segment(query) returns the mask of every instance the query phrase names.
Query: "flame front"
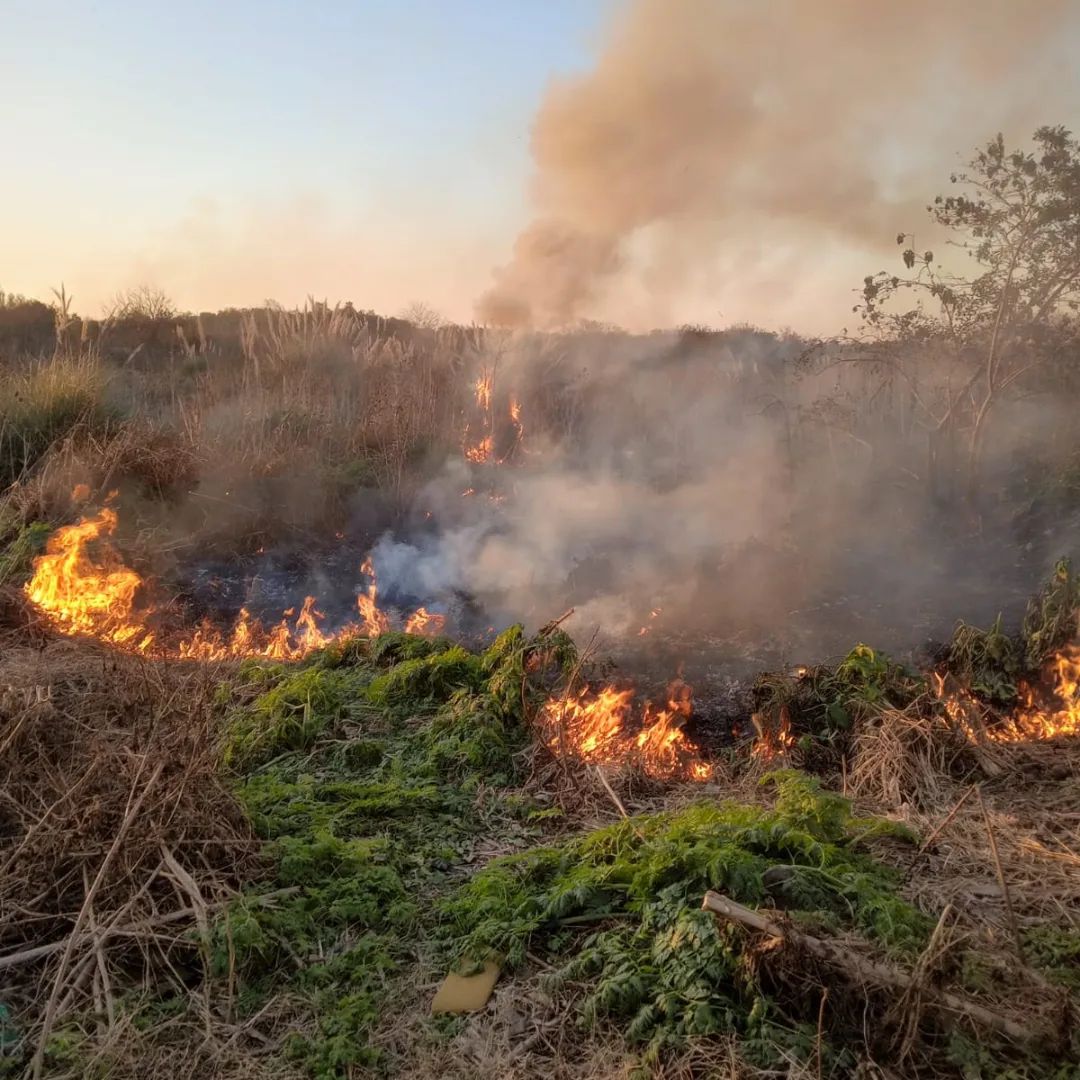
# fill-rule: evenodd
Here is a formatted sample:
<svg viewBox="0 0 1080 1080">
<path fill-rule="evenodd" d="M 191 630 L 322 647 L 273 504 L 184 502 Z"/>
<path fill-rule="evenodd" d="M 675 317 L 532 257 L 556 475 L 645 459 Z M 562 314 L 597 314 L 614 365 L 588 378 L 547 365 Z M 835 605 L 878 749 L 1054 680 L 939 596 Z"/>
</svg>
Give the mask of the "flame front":
<svg viewBox="0 0 1080 1080">
<path fill-rule="evenodd" d="M 681 726 L 692 710 L 691 688 L 679 679 L 669 685 L 667 707 L 659 707 L 647 700 L 638 711 L 635 707 L 635 690 L 606 686 L 595 692 L 586 686 L 576 696 L 549 699 L 540 712 L 540 722 L 548 748 L 558 756 L 569 756 L 595 765 L 636 766 L 652 778 L 706 780 L 713 776 L 713 766 L 701 759 L 699 750 L 686 736 Z"/>
<path fill-rule="evenodd" d="M 306 597 L 298 615 L 293 608 L 283 613 L 281 620 L 268 628 L 242 608 L 231 629 L 225 632 L 206 621 L 193 630 L 168 635 L 163 641 L 151 628 L 155 608 L 137 606 L 136 596 L 145 583 L 137 573 L 124 565 L 110 540 L 118 525 L 116 510 L 105 506 L 95 515 L 59 529 L 49 538 L 45 554 L 35 559 L 33 577 L 24 587 L 25 594 L 49 619 L 55 628 L 66 635 L 92 637 L 113 645 L 168 657 L 208 661 L 257 657 L 279 660 L 295 660 L 331 643 L 358 635 L 375 636 L 390 629 L 390 617 L 377 604 L 378 589 L 370 557 L 360 568 L 371 581 L 357 599 L 360 620 L 330 632 L 321 628 L 324 618 L 312 596 Z M 405 632 L 432 636 L 442 631 L 446 617 L 420 608 L 405 620 Z"/>
</svg>

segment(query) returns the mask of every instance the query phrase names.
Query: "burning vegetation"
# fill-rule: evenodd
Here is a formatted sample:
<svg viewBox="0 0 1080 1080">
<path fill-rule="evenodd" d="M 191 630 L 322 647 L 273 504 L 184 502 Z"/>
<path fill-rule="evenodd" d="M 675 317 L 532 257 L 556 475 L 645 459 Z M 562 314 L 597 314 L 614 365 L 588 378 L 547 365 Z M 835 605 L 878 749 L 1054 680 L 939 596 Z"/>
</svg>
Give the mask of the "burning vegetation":
<svg viewBox="0 0 1080 1080">
<path fill-rule="evenodd" d="M 262 657 L 275 660 L 298 660 L 315 650 L 357 635 L 376 636 L 392 629 L 389 615 L 379 608 L 376 576 L 370 558 L 365 558 L 359 569 L 369 583 L 356 597 L 358 620 L 329 631 L 323 629 L 324 615 L 317 609 L 315 596 L 306 596 L 299 611 L 286 610 L 278 623 L 266 627 L 246 609 L 241 609 L 231 629 L 224 631 L 206 623 L 193 630 L 159 631 L 153 627 L 159 611 L 140 602 L 146 584 L 136 572 L 123 565 L 111 539 L 118 525 L 117 512 L 107 505 L 94 515 L 58 529 L 49 539 L 45 553 L 34 560 L 33 575 L 23 588 L 28 599 L 64 634 L 84 636 L 156 656 L 205 661 Z M 406 633 L 435 637 L 444 629 L 445 617 L 421 607 L 403 619 Z"/>
<path fill-rule="evenodd" d="M 638 768 L 647 776 L 660 780 L 681 778 L 702 781 L 712 778 L 714 767 L 701 759 L 700 750 L 687 737 L 682 726 L 693 714 L 692 690 L 680 678 L 668 685 L 666 706 L 658 706 L 649 700 L 639 703 L 634 688 L 620 689 L 610 685 L 594 690 L 586 686 L 575 694 L 550 700 L 543 705 L 538 718 L 547 746 L 558 757 L 569 756 L 594 765 Z"/>
</svg>

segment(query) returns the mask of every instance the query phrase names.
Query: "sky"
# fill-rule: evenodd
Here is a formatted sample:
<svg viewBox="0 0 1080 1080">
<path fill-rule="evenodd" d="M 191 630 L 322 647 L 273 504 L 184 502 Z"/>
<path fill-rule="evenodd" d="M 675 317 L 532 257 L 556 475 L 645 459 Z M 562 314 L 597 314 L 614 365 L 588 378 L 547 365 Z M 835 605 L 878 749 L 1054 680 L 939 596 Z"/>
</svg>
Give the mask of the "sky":
<svg viewBox="0 0 1080 1080">
<path fill-rule="evenodd" d="M 552 74 L 584 67 L 604 8 L 602 0 L 324 1 L 316 5 L 275 0 L 215 2 L 0 0 L 0 123 L 10 156 L 0 171 L 0 288 L 41 296 L 63 281 L 81 310 L 94 310 L 118 290 L 146 281 L 167 289 L 181 306 L 194 309 L 263 301 L 300 302 L 310 293 L 392 313 L 416 299 L 464 318 L 523 213 L 530 119 Z"/>
<path fill-rule="evenodd" d="M 825 8 L 845 9 L 849 25 L 869 8 L 843 0 L 769 0 L 795 14 L 789 45 L 823 29 L 793 80 L 766 20 L 749 0 L 328 0 L 315 5 L 281 1 L 0 0 L 0 127 L 6 143 L 0 174 L 0 289 L 45 298 L 62 283 L 82 314 L 100 314 L 120 290 L 146 284 L 164 290 L 183 311 L 278 302 L 293 306 L 311 296 L 392 315 L 419 301 L 465 323 L 537 210 L 530 138 L 553 85 L 588 79 L 622 12 L 683 10 L 685 39 L 671 38 L 676 51 L 695 41 L 699 22 L 717 36 L 715 61 L 733 72 L 711 88 L 728 94 L 757 79 L 759 66 L 737 37 L 718 39 L 741 19 L 773 80 L 750 88 L 767 116 L 775 86 L 798 97 L 800 85 L 823 88 L 825 108 L 867 92 L 874 109 L 895 105 L 900 118 L 840 108 L 855 145 L 869 131 L 867 159 L 881 165 L 875 192 L 913 173 L 916 203 L 933 195 L 929 177 L 945 179 L 959 152 L 990 133 L 1013 101 L 1042 104 L 1039 123 L 1067 122 L 1080 103 L 1078 65 L 1080 0 L 1029 0 L 1031 12 L 1053 7 L 1065 33 L 1014 61 L 1005 50 L 982 86 L 955 85 L 937 68 L 881 73 L 897 80 L 887 95 L 873 88 L 876 23 L 862 29 L 832 56 Z M 689 321 L 719 325 L 746 320 L 814 332 L 834 332 L 850 310 L 852 288 L 895 253 L 841 229 L 793 227 L 771 207 L 806 218 L 784 187 L 783 139 L 753 136 L 738 152 L 761 154 L 760 176 L 738 157 L 701 163 L 693 213 L 629 220 L 616 240 L 626 260 L 647 249 L 640 271 L 614 280 L 592 314 L 638 328 Z M 743 172 L 772 191 L 758 218 L 702 198 L 720 169 L 716 190 L 734 191 Z M 883 17 L 909 21 L 882 31 L 914 42 L 893 58 L 919 56 L 919 35 L 942 35 L 936 18 L 912 19 L 909 5 Z M 1003 10 L 1010 19 L 1025 0 L 947 0 L 943 9 Z M 622 49 L 630 88 L 651 62 L 631 42 Z M 813 177 L 816 134 L 807 129 L 803 157 L 791 170 Z M 603 119 L 617 77 L 599 86 Z M 658 49 L 661 78 L 681 64 Z M 651 144 L 643 139 L 636 167 L 646 168 Z M 664 113 L 653 136 L 663 145 Z M 729 13 L 711 28 L 714 10 Z"/>
</svg>

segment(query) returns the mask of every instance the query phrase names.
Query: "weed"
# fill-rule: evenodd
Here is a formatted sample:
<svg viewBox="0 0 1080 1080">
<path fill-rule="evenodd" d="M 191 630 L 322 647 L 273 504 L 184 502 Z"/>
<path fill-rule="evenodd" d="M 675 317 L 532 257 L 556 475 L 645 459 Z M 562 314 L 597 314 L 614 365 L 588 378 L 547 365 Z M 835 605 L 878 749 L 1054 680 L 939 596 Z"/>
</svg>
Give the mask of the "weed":
<svg viewBox="0 0 1080 1080">
<path fill-rule="evenodd" d="M 775 730 L 777 716 L 786 715 L 793 735 L 799 738 L 805 765 L 810 768 L 827 768 L 849 749 L 851 734 L 856 724 L 868 720 L 885 708 L 904 708 L 925 688 L 922 679 L 880 652 L 859 643 L 836 668 L 822 666 L 807 668 L 796 676 L 768 673 L 759 676 L 753 687 L 755 709 L 773 717 Z"/>
<path fill-rule="evenodd" d="M 548 981 L 552 991 L 588 980 L 590 988 L 579 996 L 579 1012 L 586 1026 L 608 1017 L 622 1023 L 630 1041 L 645 1045 L 644 1062 L 654 1062 L 667 1047 L 682 1045 L 688 1037 L 726 1032 L 757 1033 L 760 1047 L 796 1045 L 808 1051 L 813 1030 L 795 1002 L 781 1005 L 767 1000 L 743 961 L 741 935 L 699 910 L 703 892 L 713 888 L 747 904 L 779 903 L 794 913 L 824 911 L 843 924 L 857 927 L 888 950 L 911 954 L 924 942 L 928 921 L 896 894 L 894 876 L 853 848 L 867 830 L 892 829 L 887 824 L 854 820 L 847 801 L 821 791 L 815 780 L 793 772 L 772 775 L 780 791 L 775 809 L 698 803 L 679 811 L 637 817 L 554 846 L 541 847 L 495 861 L 467 882 L 444 904 L 444 941 L 451 958 L 497 959 L 513 967 L 522 964 L 530 948 L 564 959 Z M 798 1033 L 794 1042 L 779 1035 L 781 1028 Z M 578 926 L 591 923 L 599 929 L 583 933 Z"/>
<path fill-rule="evenodd" d="M 0 586 L 11 583 L 17 584 L 31 573 L 33 557 L 43 551 L 50 531 L 50 525 L 42 522 L 33 522 L 19 528 L 0 550 Z M 5 532 L 2 520 L 0 520 L 0 537 Z"/>
<path fill-rule="evenodd" d="M 306 750 L 333 723 L 342 719 L 357 706 L 363 689 L 364 674 L 349 668 L 327 670 L 312 666 L 289 674 L 263 693 L 247 708 L 234 714 L 228 729 L 223 751 L 223 760 L 228 766 L 243 770 L 289 750 Z"/>
<path fill-rule="evenodd" d="M 482 687 L 483 673 L 480 658 L 457 645 L 443 651 L 436 651 L 400 662 L 372 681 L 367 690 L 367 699 L 378 707 L 411 710 L 425 710 L 447 702 L 456 691 L 462 690 L 476 692 Z"/>
<path fill-rule="evenodd" d="M 497 822 L 502 836 L 535 839 L 539 826 L 524 822 L 531 808 L 524 800 L 476 799 L 477 790 L 513 782 L 516 754 L 528 740 L 522 705 L 526 657 L 542 647 L 514 628 L 481 656 L 442 642 L 389 633 L 363 645 L 314 655 L 299 669 L 266 664 L 245 669 L 246 681 L 259 695 L 232 719 L 229 747 L 232 765 L 245 772 L 237 792 L 261 838 L 270 870 L 266 880 L 234 905 L 214 929 L 214 960 L 219 976 L 231 967 L 241 978 L 240 993 L 256 994 L 287 986 L 302 998 L 312 1018 L 310 1034 L 293 1037 L 289 1050 L 319 1079 L 379 1064 L 369 1036 L 403 967 L 416 963 L 417 931 L 431 909 L 419 909 L 413 896 L 446 892 L 479 837 Z M 362 739 L 333 738 L 344 718 L 360 719 L 367 729 Z"/>
<path fill-rule="evenodd" d="M 1040 925 L 1028 929 L 1024 934 L 1024 950 L 1026 959 L 1034 966 L 1041 969 L 1047 977 L 1075 991 L 1080 991 L 1080 931 L 1049 925 Z"/>
<path fill-rule="evenodd" d="M 1035 675 L 1043 664 L 1059 649 L 1076 636 L 1080 611 L 1080 578 L 1073 572 L 1069 559 L 1062 559 L 1057 563 L 1050 579 L 1029 603 L 1019 632 L 1011 635 L 1004 631 L 1001 616 L 985 631 L 961 622 L 955 630 L 946 655 L 945 665 L 967 688 L 988 702 L 1005 706 L 1013 704 L 1018 697 L 1018 683 L 1026 677 Z"/>
</svg>

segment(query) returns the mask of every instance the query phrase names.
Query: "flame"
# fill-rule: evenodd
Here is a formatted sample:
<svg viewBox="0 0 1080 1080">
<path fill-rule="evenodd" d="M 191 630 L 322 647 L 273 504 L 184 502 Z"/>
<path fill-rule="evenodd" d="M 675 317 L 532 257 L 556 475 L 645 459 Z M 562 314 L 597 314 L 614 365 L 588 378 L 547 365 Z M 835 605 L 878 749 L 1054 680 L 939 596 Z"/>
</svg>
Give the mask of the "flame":
<svg viewBox="0 0 1080 1080">
<path fill-rule="evenodd" d="M 1038 686 L 1020 683 L 1021 702 L 1012 715 L 1000 723 L 972 724 L 972 711 L 984 711 L 978 700 L 965 689 L 947 684 L 945 677 L 938 673 L 932 674 L 932 684 L 947 713 L 970 740 L 979 742 L 982 737 L 991 742 L 1006 743 L 1037 741 L 1080 734 L 1080 644 L 1073 643 L 1059 652 L 1046 663 Z"/>
<path fill-rule="evenodd" d="M 474 384 L 476 401 L 481 410 L 485 412 L 490 412 L 493 386 L 493 374 L 485 369 L 478 378 Z"/>
<path fill-rule="evenodd" d="M 370 578 L 370 583 L 365 591 L 361 592 L 357 598 L 357 604 L 365 633 L 371 637 L 384 633 L 390 629 L 388 617 L 377 606 L 378 587 L 374 568 L 369 555 L 361 565 L 361 572 Z"/>
<path fill-rule="evenodd" d="M 298 614 L 290 608 L 275 625 L 267 627 L 242 608 L 231 629 L 225 632 L 205 621 L 193 630 L 180 632 L 160 642 L 150 624 L 156 613 L 152 606 L 139 606 L 135 599 L 145 584 L 139 574 L 124 565 L 111 540 L 119 522 L 116 511 L 107 505 L 94 515 L 57 530 L 48 541 L 45 553 L 34 560 L 34 575 L 24 587 L 25 594 L 59 632 L 72 636 L 90 636 L 112 645 L 168 657 L 206 661 L 258 657 L 279 660 L 296 660 L 319 648 L 361 633 L 373 637 L 390 629 L 390 617 L 377 606 L 377 583 L 370 557 L 360 567 L 371 583 L 356 598 L 361 623 L 350 623 L 330 633 L 322 628 L 324 618 L 312 596 L 306 597 Z M 405 620 L 405 632 L 431 636 L 442 632 L 446 617 L 420 608 Z"/>
<path fill-rule="evenodd" d="M 678 678 L 669 685 L 666 708 L 645 700 L 639 711 L 635 705 L 635 690 L 607 686 L 595 691 L 586 686 L 578 694 L 549 700 L 540 711 L 540 723 L 548 747 L 558 756 L 571 756 L 590 764 L 637 766 L 648 776 L 658 779 L 688 779 L 703 781 L 712 778 L 714 766 L 700 759 L 700 751 L 686 736 L 681 724 L 692 714 L 692 690 Z"/>
<path fill-rule="evenodd" d="M 466 446 L 464 450 L 464 454 L 467 460 L 476 464 L 480 464 L 489 460 L 492 454 L 494 442 L 492 435 L 489 434 L 471 446 Z"/>
<path fill-rule="evenodd" d="M 787 705 L 781 705 L 776 724 L 770 722 L 758 712 L 752 714 L 751 719 L 757 735 L 752 748 L 752 756 L 762 762 L 768 762 L 787 757 L 796 742 L 792 729 L 789 711 Z"/>
<path fill-rule="evenodd" d="M 429 637 L 435 637 L 441 633 L 445 625 L 445 616 L 438 613 L 428 612 L 425 607 L 421 606 L 406 620 L 404 627 L 406 633 Z"/>
<path fill-rule="evenodd" d="M 35 559 L 35 573 L 25 587 L 26 594 L 32 602 L 51 616 L 59 629 L 66 634 L 88 634 L 108 642 L 146 650 L 153 640 L 142 619 L 135 616 L 135 597 L 142 584 L 140 576 L 123 565 L 108 539 L 115 531 L 119 520 L 113 508 L 103 507 L 96 516 L 82 519 L 78 524 L 57 530 L 48 541 L 45 554 Z M 97 547 L 100 561 L 95 562 L 90 554 Z"/>
</svg>

